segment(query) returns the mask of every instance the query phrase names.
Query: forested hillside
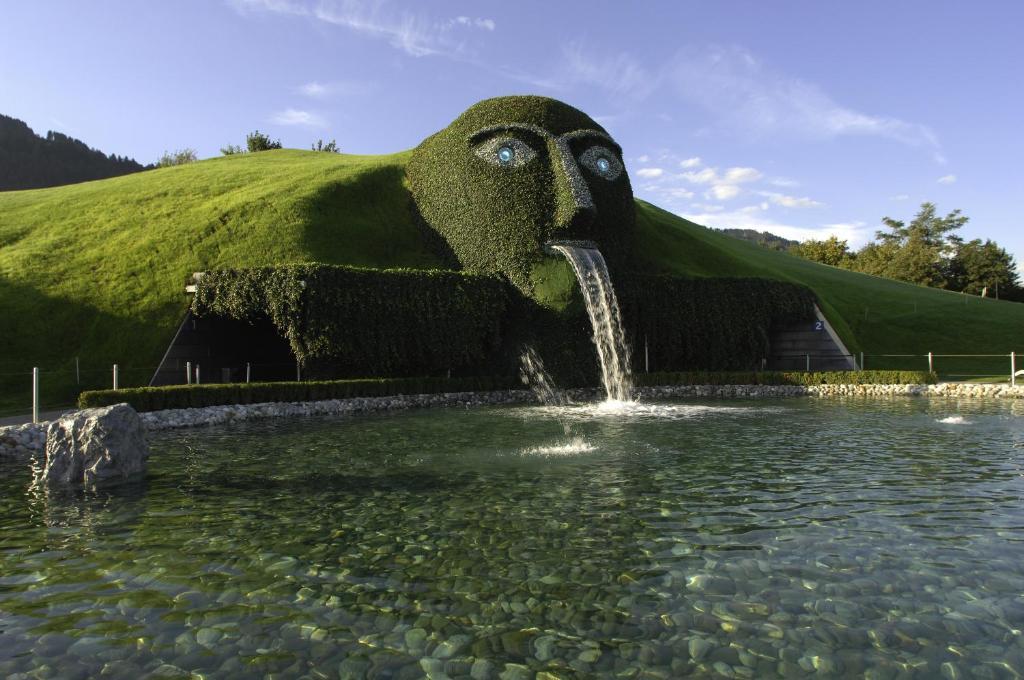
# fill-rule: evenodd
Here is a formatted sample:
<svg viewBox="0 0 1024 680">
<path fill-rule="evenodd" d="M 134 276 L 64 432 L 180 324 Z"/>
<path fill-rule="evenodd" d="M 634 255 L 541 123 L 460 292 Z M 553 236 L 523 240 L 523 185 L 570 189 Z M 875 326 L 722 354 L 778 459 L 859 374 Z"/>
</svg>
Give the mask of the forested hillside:
<svg viewBox="0 0 1024 680">
<path fill-rule="evenodd" d="M 108 155 L 91 148 L 81 141 L 50 130 L 45 137 L 40 137 L 23 121 L 0 114 L 0 190 L 30 189 L 63 185 L 123 175 L 141 171 L 147 168 L 130 158 Z"/>
</svg>

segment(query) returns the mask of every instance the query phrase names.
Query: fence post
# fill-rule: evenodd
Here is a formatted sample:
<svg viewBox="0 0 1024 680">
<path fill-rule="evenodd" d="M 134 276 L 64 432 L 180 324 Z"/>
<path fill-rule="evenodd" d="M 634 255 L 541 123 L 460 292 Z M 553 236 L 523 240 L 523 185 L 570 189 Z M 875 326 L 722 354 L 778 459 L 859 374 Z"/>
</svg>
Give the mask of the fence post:
<svg viewBox="0 0 1024 680">
<path fill-rule="evenodd" d="M 863 371 L 864 369 L 864 353 L 862 350 L 860 353 L 860 370 Z"/>
<path fill-rule="evenodd" d="M 200 366 L 198 363 L 195 368 L 195 384 L 199 385 L 201 382 Z"/>
<path fill-rule="evenodd" d="M 76 356 L 75 359 L 76 384 L 80 384 L 80 374 L 79 357 Z"/>
<path fill-rule="evenodd" d="M 645 373 L 649 373 L 649 361 L 648 340 L 647 336 L 645 333 Z"/>
<path fill-rule="evenodd" d="M 39 423 L 39 404 L 40 398 L 39 391 L 39 368 L 34 366 L 32 376 L 32 423 Z"/>
<path fill-rule="evenodd" d="M 251 379 L 251 364 L 247 361 L 246 368 L 246 383 L 250 383 Z"/>
<path fill-rule="evenodd" d="M 928 356 L 928 369 L 929 373 L 934 372 L 933 361 L 933 353 L 929 352 L 927 356 Z"/>
<path fill-rule="evenodd" d="M 1015 386 L 1016 384 L 1015 352 L 1010 352 L 1011 374 L 1011 386 Z"/>
<path fill-rule="evenodd" d="M 113 366 L 113 389 L 115 390 L 119 389 L 119 366 L 115 363 Z"/>
<path fill-rule="evenodd" d="M 805 355 L 806 359 L 806 372 L 810 372 L 811 368 L 811 362 L 810 355 L 809 353 Z"/>
<path fill-rule="evenodd" d="M 297 382 L 301 382 L 301 367 L 300 363 L 298 359 L 296 359 L 296 380 Z M 449 378 L 450 376 L 450 368 L 449 370 Z"/>
<path fill-rule="evenodd" d="M 186 361 L 186 384 L 192 384 L 192 365 L 190 361 Z"/>
</svg>

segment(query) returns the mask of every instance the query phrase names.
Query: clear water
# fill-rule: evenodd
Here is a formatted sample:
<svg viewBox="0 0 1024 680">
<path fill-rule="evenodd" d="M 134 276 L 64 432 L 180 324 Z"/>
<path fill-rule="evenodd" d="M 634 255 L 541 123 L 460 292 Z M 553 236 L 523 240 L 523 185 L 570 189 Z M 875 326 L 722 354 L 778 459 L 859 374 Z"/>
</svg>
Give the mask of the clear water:
<svg viewBox="0 0 1024 680">
<path fill-rule="evenodd" d="M 795 400 L 655 405 L 433 410 L 356 418 L 283 420 L 165 433 L 155 438 L 147 481 L 114 491 L 63 495 L 30 490 L 28 472 L 10 465 L 0 466 L 0 677 L 31 671 L 33 677 L 203 677 L 684 677 L 1015 677 L 1024 672 L 1024 405 L 913 400 L 835 402 Z"/>
</svg>

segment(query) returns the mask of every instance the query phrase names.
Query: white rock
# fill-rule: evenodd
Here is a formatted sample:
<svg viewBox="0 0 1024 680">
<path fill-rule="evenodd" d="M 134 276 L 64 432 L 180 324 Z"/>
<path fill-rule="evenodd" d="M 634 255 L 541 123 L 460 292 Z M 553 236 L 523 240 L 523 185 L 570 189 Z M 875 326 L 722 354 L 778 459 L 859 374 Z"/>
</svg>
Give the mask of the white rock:
<svg viewBox="0 0 1024 680">
<path fill-rule="evenodd" d="M 53 484 L 81 484 L 92 485 L 122 482 L 144 473 L 149 453 L 144 423 L 135 410 L 125 403 L 107 407 L 81 410 L 51 423 L 48 428 L 45 452 L 45 464 L 41 472 L 42 479 Z"/>
</svg>

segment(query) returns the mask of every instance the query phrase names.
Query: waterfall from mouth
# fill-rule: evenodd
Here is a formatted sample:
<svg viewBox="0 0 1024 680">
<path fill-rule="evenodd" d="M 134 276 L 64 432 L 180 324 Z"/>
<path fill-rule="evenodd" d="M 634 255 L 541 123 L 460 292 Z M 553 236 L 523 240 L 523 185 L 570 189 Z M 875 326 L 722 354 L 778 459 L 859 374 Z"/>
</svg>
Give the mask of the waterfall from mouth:
<svg viewBox="0 0 1024 680">
<path fill-rule="evenodd" d="M 579 244 L 551 243 L 551 247 L 564 255 L 570 263 L 579 282 L 593 330 L 593 339 L 601 366 L 602 380 L 608 401 L 629 401 L 631 397 L 631 381 L 630 356 L 622 324 L 620 311 L 605 260 L 597 248 Z"/>
</svg>

